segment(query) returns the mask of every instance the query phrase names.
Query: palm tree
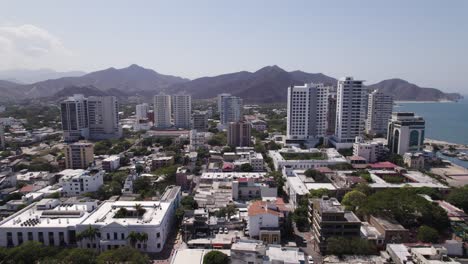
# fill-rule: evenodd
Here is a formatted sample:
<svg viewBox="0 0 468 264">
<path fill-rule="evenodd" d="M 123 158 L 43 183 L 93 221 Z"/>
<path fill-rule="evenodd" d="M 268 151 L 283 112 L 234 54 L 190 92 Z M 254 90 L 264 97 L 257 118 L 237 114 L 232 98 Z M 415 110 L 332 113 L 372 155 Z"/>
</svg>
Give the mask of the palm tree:
<svg viewBox="0 0 468 264">
<path fill-rule="evenodd" d="M 137 215 L 138 217 L 143 216 L 143 215 L 146 211 L 141 204 L 135 204 L 135 206 L 134 206 L 137 213 Z"/>
<path fill-rule="evenodd" d="M 146 243 L 148 240 L 148 234 L 143 232 L 144 233 L 138 233 L 140 234 L 139 241 L 144 244 L 146 244 Z M 143 247 L 146 248 L 146 247 L 147 246 Z"/>
<path fill-rule="evenodd" d="M 81 232 L 76 235 L 76 239 L 81 242 L 83 239 L 87 239 L 93 241 L 95 240 L 98 235 L 98 229 L 93 227 L 90 225 L 89 224 L 88 228 Z"/>
<path fill-rule="evenodd" d="M 137 242 L 138 242 L 140 238 L 140 234 L 136 232 L 132 231 L 131 231 L 127 237 L 127 238 L 129 241 L 131 246 L 134 248 Z"/>
</svg>

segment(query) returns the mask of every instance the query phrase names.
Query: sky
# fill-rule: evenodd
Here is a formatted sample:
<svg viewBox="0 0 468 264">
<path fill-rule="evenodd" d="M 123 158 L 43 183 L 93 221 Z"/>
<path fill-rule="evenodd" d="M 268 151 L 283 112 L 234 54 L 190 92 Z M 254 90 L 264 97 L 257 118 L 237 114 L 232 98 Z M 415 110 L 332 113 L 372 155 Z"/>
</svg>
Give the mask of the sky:
<svg viewBox="0 0 468 264">
<path fill-rule="evenodd" d="M 434 87 L 446 91 L 458 91 L 468 95 L 468 1 L 397 0 L 387 1 L 364 0 L 320 1 L 239 0 L 233 1 L 206 0 L 186 1 L 170 0 L 166 1 L 80 0 L 0 0 L 0 70 L 20 68 L 30 69 L 49 68 L 59 71 L 80 70 L 88 72 L 112 67 L 122 68 L 134 63 L 161 73 L 182 76 L 190 79 L 244 70 L 253 71 L 268 65 L 277 65 L 288 71 L 299 70 L 315 73 L 320 72 L 334 77 L 353 76 L 370 84 L 389 78 L 402 78 L 423 87 Z"/>
</svg>

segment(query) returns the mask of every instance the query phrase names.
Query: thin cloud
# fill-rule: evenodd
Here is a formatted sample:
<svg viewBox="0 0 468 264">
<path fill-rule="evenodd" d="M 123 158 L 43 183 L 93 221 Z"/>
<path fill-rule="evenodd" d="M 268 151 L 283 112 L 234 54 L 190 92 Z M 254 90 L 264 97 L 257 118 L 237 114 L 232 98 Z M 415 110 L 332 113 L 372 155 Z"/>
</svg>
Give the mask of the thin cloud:
<svg viewBox="0 0 468 264">
<path fill-rule="evenodd" d="M 3 60 L 0 60 L 0 68 L 25 67 L 38 67 L 49 66 L 53 64 L 58 67 L 67 57 L 73 56 L 73 53 L 65 47 L 59 37 L 56 36 L 44 29 L 34 25 L 26 24 L 25 25 L 13 26 L 0 26 L 0 56 Z"/>
</svg>

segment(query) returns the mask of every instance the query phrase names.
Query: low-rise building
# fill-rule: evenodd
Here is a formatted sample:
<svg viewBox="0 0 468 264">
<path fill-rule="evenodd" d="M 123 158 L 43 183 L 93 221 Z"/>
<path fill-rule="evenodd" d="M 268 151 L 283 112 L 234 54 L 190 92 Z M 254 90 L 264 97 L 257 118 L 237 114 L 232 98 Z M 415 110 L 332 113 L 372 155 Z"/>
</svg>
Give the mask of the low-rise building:
<svg viewBox="0 0 468 264">
<path fill-rule="evenodd" d="M 102 168 L 107 172 L 111 172 L 117 170 L 120 166 L 120 157 L 116 155 L 112 155 L 114 156 L 111 156 L 102 160 Z"/>
<path fill-rule="evenodd" d="M 266 252 L 266 259 L 264 263 L 273 264 L 301 264 L 305 263 L 305 257 L 303 252 L 299 248 L 295 247 L 282 247 L 279 245 L 269 245 Z"/>
<path fill-rule="evenodd" d="M 94 160 L 94 147 L 92 143 L 78 142 L 65 145 L 64 154 L 65 152 L 65 167 L 68 169 L 86 169 L 93 164 Z"/>
<path fill-rule="evenodd" d="M 353 155 L 355 156 L 359 156 L 365 159 L 369 163 L 374 163 L 381 160 L 387 155 L 388 151 L 386 147 L 384 146 L 383 142 L 371 141 L 364 141 L 361 137 L 357 137 L 355 143 L 353 143 Z"/>
<path fill-rule="evenodd" d="M 151 169 L 154 170 L 164 167 L 169 166 L 174 164 L 174 157 L 170 156 L 166 156 L 164 157 L 158 157 L 154 158 L 151 162 Z"/>
<path fill-rule="evenodd" d="M 101 206 L 77 226 L 77 233 L 82 232 L 90 227 L 95 228 L 100 235 L 92 238 L 85 238 L 80 241 L 79 246 L 83 248 L 97 248 L 102 251 L 130 245 L 142 251 L 153 253 L 161 252 L 168 238 L 169 232 L 171 231 L 175 216 L 175 212 L 180 202 L 180 187 L 176 186 L 171 186 L 164 194 L 160 201 L 106 201 L 100 205 Z M 139 237 L 134 234 L 139 234 Z"/>
<path fill-rule="evenodd" d="M 97 170 L 93 169 L 89 170 L 84 170 L 80 169 L 74 170 L 70 169 L 66 169 L 56 174 L 57 177 L 59 177 L 59 183 L 62 187 L 62 193 L 66 196 L 72 196 L 79 195 L 90 192 L 96 192 L 103 184 L 104 170 Z"/>
<path fill-rule="evenodd" d="M 61 202 L 57 199 L 42 199 L 41 201 L 31 204 L 18 212 L 6 218 L 0 222 L 0 246 L 5 247 L 10 247 L 17 246 L 27 241 L 36 241 L 48 246 L 76 246 L 78 242 L 77 235 L 77 226 L 88 217 L 90 216 L 91 212 L 97 208 L 97 202 L 93 200 L 86 200 Z"/>
<path fill-rule="evenodd" d="M 409 230 L 406 229 L 400 224 L 396 221 L 392 219 L 386 218 L 384 217 L 370 216 L 369 220 L 369 224 L 376 228 L 378 232 L 382 235 L 383 240 L 382 243 L 377 242 L 377 246 L 384 246 L 389 243 L 403 243 L 408 242 L 409 238 Z"/>
<path fill-rule="evenodd" d="M 266 254 L 266 248 L 262 241 L 254 240 L 241 240 L 232 244 L 231 249 L 231 254 L 230 258 L 231 260 L 231 264 L 242 264 L 246 263 L 255 264 L 264 264 L 264 257 Z"/>
<path fill-rule="evenodd" d="M 405 165 L 411 169 L 418 170 L 424 169 L 425 165 L 425 158 L 423 153 L 418 153 L 420 152 L 414 153 L 408 152 L 403 155 L 403 160 Z"/>
<path fill-rule="evenodd" d="M 241 178 L 232 181 L 232 200 L 249 200 L 261 198 L 277 197 L 277 187 L 273 179 L 267 179 L 261 178 L 263 179 L 245 178 Z"/>
<path fill-rule="evenodd" d="M 280 170 L 284 167 L 287 166 L 294 169 L 313 169 L 330 166 L 330 165 L 343 164 L 348 162 L 337 150 L 333 148 L 325 149 L 321 150 L 313 148 L 309 149 L 301 149 L 297 147 L 291 147 L 289 148 L 285 148 L 278 150 L 270 150 L 269 155 L 272 159 L 274 166 L 276 170 Z"/>
<path fill-rule="evenodd" d="M 257 131 L 262 132 L 266 130 L 267 130 L 268 127 L 267 122 L 259 119 L 255 119 L 250 122 L 252 126 L 252 128 L 256 130 Z"/>
<path fill-rule="evenodd" d="M 445 263 L 454 264 L 461 264 L 461 263 L 450 258 L 447 254 L 447 249 L 441 246 L 416 246 L 412 247 L 401 244 L 387 244 L 386 251 L 391 258 L 394 263 L 399 264 L 415 263 L 416 264 L 441 264 Z"/>
<path fill-rule="evenodd" d="M 312 223 L 313 243 L 321 249 L 319 250 L 326 253 L 327 247 L 327 239 L 336 236 L 348 238 L 356 237 L 360 237 L 361 220 L 351 211 L 346 211 L 336 198 L 323 197 L 321 198 L 312 200 L 313 207 L 312 214 Z"/>
<path fill-rule="evenodd" d="M 249 231 L 249 235 L 251 238 L 255 238 L 269 244 L 279 244 L 281 241 L 281 232 L 280 228 L 285 216 L 283 212 L 284 208 L 280 208 L 276 203 L 264 201 L 253 201 L 248 208 L 248 217 L 247 226 Z"/>
</svg>

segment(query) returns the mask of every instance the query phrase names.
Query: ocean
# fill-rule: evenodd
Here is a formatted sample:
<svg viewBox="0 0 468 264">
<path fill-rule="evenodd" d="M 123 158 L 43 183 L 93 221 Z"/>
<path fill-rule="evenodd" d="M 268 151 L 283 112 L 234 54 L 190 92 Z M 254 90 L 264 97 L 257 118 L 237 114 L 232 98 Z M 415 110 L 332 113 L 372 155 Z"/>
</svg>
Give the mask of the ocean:
<svg viewBox="0 0 468 264">
<path fill-rule="evenodd" d="M 465 96 L 465 98 L 457 102 L 423 102 L 419 103 L 413 102 L 397 102 L 394 108 L 393 112 L 414 112 L 425 119 L 426 123 L 425 137 L 438 140 L 461 144 L 468 144 L 468 96 Z M 439 153 L 445 159 L 447 159 L 458 165 L 468 168 L 468 162 L 460 160 L 456 158 L 446 157 Z"/>
</svg>

